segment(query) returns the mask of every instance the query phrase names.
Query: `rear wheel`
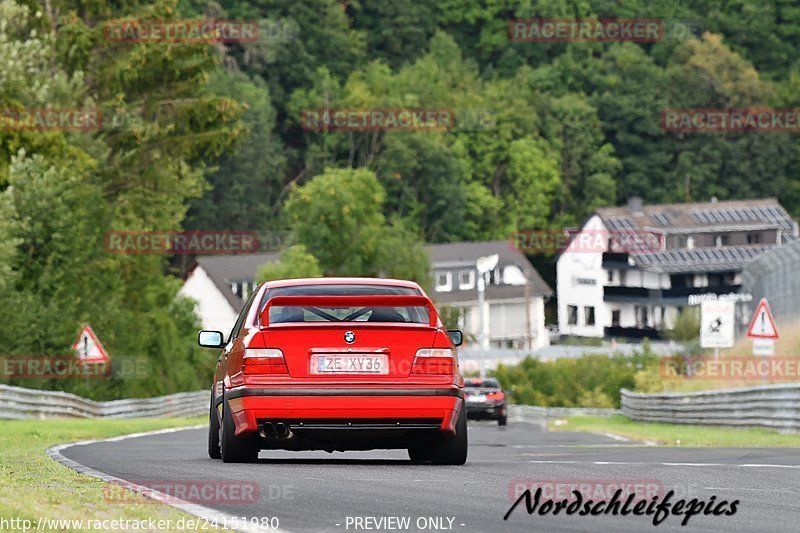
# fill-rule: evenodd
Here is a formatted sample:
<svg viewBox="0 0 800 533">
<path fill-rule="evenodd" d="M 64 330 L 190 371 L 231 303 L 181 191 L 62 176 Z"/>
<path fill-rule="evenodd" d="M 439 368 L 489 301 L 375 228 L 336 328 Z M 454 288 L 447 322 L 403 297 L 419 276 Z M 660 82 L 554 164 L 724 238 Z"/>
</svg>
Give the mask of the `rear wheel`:
<svg viewBox="0 0 800 533">
<path fill-rule="evenodd" d="M 213 459 L 220 459 L 221 455 L 220 446 L 220 427 L 216 409 L 214 405 L 214 399 L 213 390 L 212 390 L 209 414 L 208 452 L 209 457 Z"/>
<path fill-rule="evenodd" d="M 421 446 L 416 446 L 408 449 L 408 453 L 409 457 L 412 462 L 422 462 L 430 459 L 430 455 L 428 449 Z"/>
<path fill-rule="evenodd" d="M 238 463 L 255 462 L 258 457 L 259 449 L 257 441 L 253 438 L 240 438 L 235 435 L 235 425 L 227 402 L 223 396 L 221 448 L 221 457 L 224 463 Z"/>
<path fill-rule="evenodd" d="M 468 448 L 467 425 L 465 408 L 463 404 L 456 425 L 456 431 L 454 435 L 450 435 L 442 438 L 433 444 L 430 449 L 429 458 L 434 464 L 447 465 L 463 465 L 466 461 Z"/>
</svg>

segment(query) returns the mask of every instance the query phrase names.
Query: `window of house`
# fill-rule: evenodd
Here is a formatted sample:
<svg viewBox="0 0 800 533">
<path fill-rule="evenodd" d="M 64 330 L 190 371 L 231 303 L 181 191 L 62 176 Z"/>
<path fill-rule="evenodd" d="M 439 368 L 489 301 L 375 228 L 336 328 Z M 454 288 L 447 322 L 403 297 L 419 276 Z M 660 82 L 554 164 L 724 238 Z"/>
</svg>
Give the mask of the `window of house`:
<svg viewBox="0 0 800 533">
<path fill-rule="evenodd" d="M 467 271 L 460 271 L 458 275 L 459 289 L 462 290 L 469 290 L 475 287 L 475 272 L 471 270 Z"/>
<path fill-rule="evenodd" d="M 718 247 L 724 246 L 728 245 L 729 241 L 729 235 L 720 234 L 715 236 L 715 246 Z"/>
<path fill-rule="evenodd" d="M 435 276 L 435 290 L 438 292 L 447 292 L 452 290 L 452 274 L 449 272 L 437 272 Z"/>
<path fill-rule="evenodd" d="M 750 244 L 756 244 L 760 243 L 760 235 L 757 233 L 751 233 L 747 235 L 747 243 Z"/>
<path fill-rule="evenodd" d="M 635 309 L 636 319 L 637 323 L 637 327 L 641 328 L 648 327 L 649 321 L 649 312 L 647 306 L 636 306 Z"/>
<path fill-rule="evenodd" d="M 574 305 L 567 305 L 567 317 L 569 325 L 577 325 L 578 319 L 578 307 Z"/>
<path fill-rule="evenodd" d="M 695 241 L 694 237 L 689 236 L 686 240 L 686 248 L 689 249 L 693 249 L 695 246 Z"/>
<path fill-rule="evenodd" d="M 609 271 L 608 269 L 608 283 L 613 283 L 615 275 L 614 274 L 614 270 L 610 269 Z"/>
<path fill-rule="evenodd" d="M 594 306 L 584 306 L 585 324 L 588 326 L 595 326 L 595 310 Z"/>
<path fill-rule="evenodd" d="M 614 327 L 618 327 L 620 326 L 621 316 L 621 311 L 618 309 L 614 309 L 611 313 L 611 325 Z"/>
<path fill-rule="evenodd" d="M 500 275 L 499 268 L 496 267 L 488 273 L 489 277 L 488 284 L 492 284 L 499 285 L 501 281 L 500 280 Z"/>
</svg>

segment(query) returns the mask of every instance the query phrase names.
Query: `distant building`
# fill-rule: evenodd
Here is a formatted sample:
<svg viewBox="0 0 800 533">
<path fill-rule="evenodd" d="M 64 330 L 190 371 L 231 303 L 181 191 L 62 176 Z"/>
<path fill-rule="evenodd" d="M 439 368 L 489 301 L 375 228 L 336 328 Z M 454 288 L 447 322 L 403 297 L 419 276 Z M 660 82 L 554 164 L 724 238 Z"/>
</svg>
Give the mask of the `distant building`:
<svg viewBox="0 0 800 533">
<path fill-rule="evenodd" d="M 254 279 L 260 266 L 265 263 L 279 259 L 279 253 L 267 253 L 265 254 L 219 255 L 197 257 L 195 266 L 189 273 L 179 294 L 190 297 L 197 301 L 196 311 L 199 316 L 204 329 L 216 330 L 227 333 L 231 331 L 245 300 L 255 287 Z"/>
<path fill-rule="evenodd" d="M 704 295 L 720 295 L 741 292 L 742 270 L 766 251 L 798 239 L 798 225 L 775 199 L 655 205 L 643 205 L 640 199 L 633 198 L 626 206 L 596 209 L 580 229 L 576 239 L 583 233 L 608 236 L 606 245 L 596 249 L 562 253 L 557 262 L 557 283 L 559 332 L 565 335 L 604 337 L 660 338 L 665 330 L 671 328 L 678 313 Z M 615 251 L 617 235 L 647 233 L 662 235 L 662 249 L 643 249 Z"/>
<path fill-rule="evenodd" d="M 478 258 L 495 254 L 500 256 L 497 268 L 485 275 L 486 286 L 485 299 L 489 308 L 489 345 L 493 348 L 537 349 L 549 345 L 549 336 L 545 327 L 544 304 L 552 295 L 552 290 L 544 281 L 525 256 L 506 240 L 498 241 L 465 242 L 431 245 L 427 247 L 433 268 L 434 284 L 432 297 L 438 304 L 454 307 L 461 312 L 460 323 L 462 330 L 476 340 L 480 329 L 480 315 L 478 309 L 477 271 L 475 265 Z"/>
<path fill-rule="evenodd" d="M 508 240 L 493 241 L 452 243 L 426 246 L 432 265 L 434 286 L 430 295 L 441 309 L 448 305 L 458 311 L 460 325 L 468 338 L 477 339 L 480 326 L 480 317 L 478 310 L 477 271 L 474 264 L 479 257 L 495 254 L 499 255 L 498 267 L 485 275 L 486 285 L 485 298 L 489 308 L 489 343 L 491 347 L 528 348 L 536 349 L 550 344 L 544 321 L 544 304 L 553 292 L 522 253 L 512 247 Z M 265 263 L 279 259 L 279 254 L 255 254 L 251 255 L 212 256 L 198 257 L 180 292 L 198 301 L 196 309 L 204 328 L 227 332 L 231 330 L 245 299 L 255 287 L 254 279 L 259 267 Z"/>
</svg>

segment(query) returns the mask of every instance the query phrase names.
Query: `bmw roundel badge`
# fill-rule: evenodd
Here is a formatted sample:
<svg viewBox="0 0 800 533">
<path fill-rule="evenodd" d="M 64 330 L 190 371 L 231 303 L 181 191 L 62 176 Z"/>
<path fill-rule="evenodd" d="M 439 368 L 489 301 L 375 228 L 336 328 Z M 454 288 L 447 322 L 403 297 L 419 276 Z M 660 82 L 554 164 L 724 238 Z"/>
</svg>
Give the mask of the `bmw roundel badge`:
<svg viewBox="0 0 800 533">
<path fill-rule="evenodd" d="M 346 343 L 351 344 L 355 341 L 355 333 L 352 331 L 346 331 L 344 335 L 344 339 Z"/>
</svg>

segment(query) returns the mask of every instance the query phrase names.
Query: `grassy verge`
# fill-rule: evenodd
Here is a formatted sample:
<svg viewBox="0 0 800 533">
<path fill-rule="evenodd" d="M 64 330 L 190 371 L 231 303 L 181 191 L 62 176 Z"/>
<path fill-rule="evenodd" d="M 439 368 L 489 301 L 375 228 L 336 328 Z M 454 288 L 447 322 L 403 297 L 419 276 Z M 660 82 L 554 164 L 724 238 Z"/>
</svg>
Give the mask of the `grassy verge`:
<svg viewBox="0 0 800 533">
<path fill-rule="evenodd" d="M 564 431 L 608 432 L 625 436 L 637 441 L 657 441 L 666 445 L 677 445 L 689 447 L 795 447 L 800 446 L 800 435 L 781 434 L 775 431 L 763 429 L 715 427 L 641 422 L 633 421 L 622 415 L 616 415 L 611 417 L 575 416 L 566 418 L 566 424 L 562 421 L 549 423 L 551 430 Z"/>
<path fill-rule="evenodd" d="M 35 528 L 36 520 L 41 516 L 51 519 L 160 519 L 176 521 L 189 516 L 169 506 L 144 500 L 140 503 L 117 503 L 104 500 L 104 482 L 95 478 L 79 474 L 53 460 L 45 454 L 45 449 L 53 445 L 75 441 L 110 437 L 125 434 L 202 423 L 205 419 L 167 419 L 107 420 L 41 420 L 3 421 L 0 433 L 0 516 L 8 520 L 14 518 L 32 520 Z M 74 531 L 67 527 L 57 531 Z"/>
</svg>

